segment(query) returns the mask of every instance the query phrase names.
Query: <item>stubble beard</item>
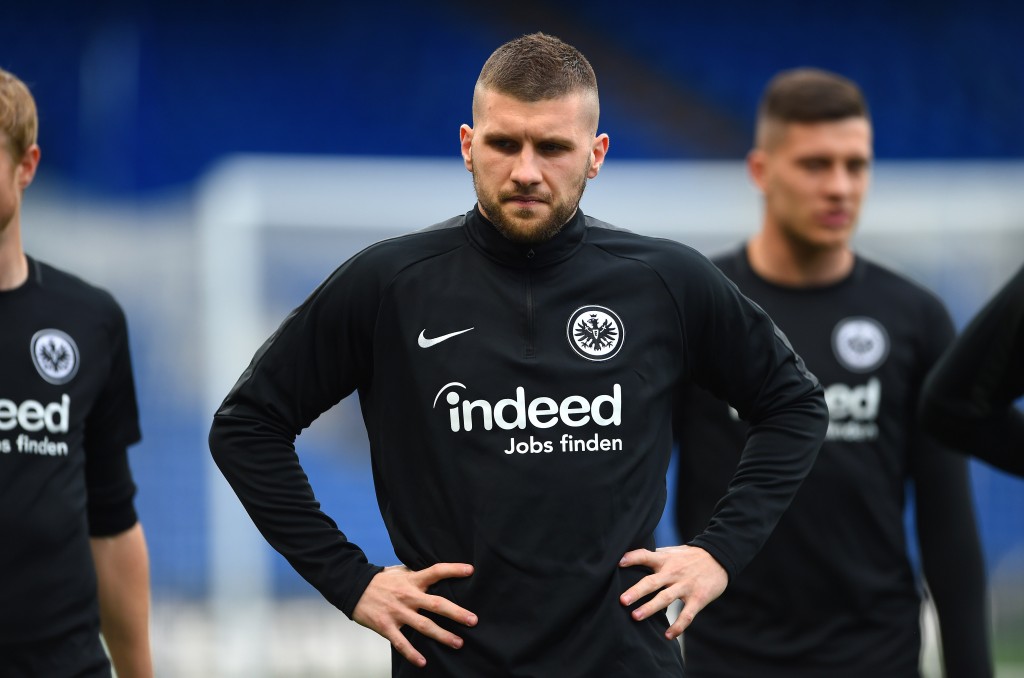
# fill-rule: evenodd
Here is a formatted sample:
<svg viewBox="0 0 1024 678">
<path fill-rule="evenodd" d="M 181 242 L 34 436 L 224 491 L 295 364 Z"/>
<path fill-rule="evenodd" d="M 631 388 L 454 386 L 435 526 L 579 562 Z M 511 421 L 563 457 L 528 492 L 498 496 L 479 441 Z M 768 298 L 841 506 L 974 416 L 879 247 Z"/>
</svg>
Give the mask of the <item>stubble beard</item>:
<svg viewBox="0 0 1024 678">
<path fill-rule="evenodd" d="M 551 194 L 542 194 L 531 191 L 501 192 L 494 196 L 481 190 L 475 168 L 472 173 L 474 187 L 479 205 L 484 214 L 495 227 L 506 239 L 520 244 L 535 245 L 548 241 L 557 235 L 576 212 L 587 183 L 587 172 L 583 173 L 567 201 L 553 202 Z M 526 194 L 537 197 L 550 207 L 550 216 L 547 220 L 531 225 L 527 223 L 534 218 L 534 210 L 529 208 L 516 208 L 507 213 L 505 210 L 506 200 L 516 195 Z"/>
<path fill-rule="evenodd" d="M 791 252 L 799 259 L 805 261 L 819 260 L 830 257 L 850 249 L 852 237 L 856 229 L 855 223 L 840 235 L 834 235 L 830 237 L 823 237 L 816 232 L 816 225 L 811 224 L 802 229 L 791 222 L 780 221 L 780 227 L 779 231 Z"/>
</svg>

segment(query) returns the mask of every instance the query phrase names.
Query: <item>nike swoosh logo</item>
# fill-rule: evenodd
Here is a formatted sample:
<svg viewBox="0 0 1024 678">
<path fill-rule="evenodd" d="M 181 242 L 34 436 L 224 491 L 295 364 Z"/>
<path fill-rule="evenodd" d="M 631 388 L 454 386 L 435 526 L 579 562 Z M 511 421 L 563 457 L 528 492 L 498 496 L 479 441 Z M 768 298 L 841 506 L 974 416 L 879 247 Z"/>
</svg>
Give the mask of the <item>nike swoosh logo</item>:
<svg viewBox="0 0 1024 678">
<path fill-rule="evenodd" d="M 422 330 L 418 338 L 418 345 L 422 348 L 428 348 L 447 340 L 448 339 L 475 329 L 474 327 L 473 327 L 443 335 L 435 338 L 427 338 L 425 335 L 425 330 Z"/>
</svg>

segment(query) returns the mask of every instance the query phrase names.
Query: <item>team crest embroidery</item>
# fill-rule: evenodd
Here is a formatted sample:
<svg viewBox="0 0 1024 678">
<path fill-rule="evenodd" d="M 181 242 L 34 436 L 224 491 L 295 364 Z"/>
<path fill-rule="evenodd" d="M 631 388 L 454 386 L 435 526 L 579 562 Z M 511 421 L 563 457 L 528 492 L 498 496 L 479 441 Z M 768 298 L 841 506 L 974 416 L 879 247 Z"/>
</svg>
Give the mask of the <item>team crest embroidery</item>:
<svg viewBox="0 0 1024 678">
<path fill-rule="evenodd" d="M 594 361 L 604 361 L 616 355 L 624 342 L 624 328 L 622 322 L 614 311 L 604 307 L 591 305 L 579 308 L 571 315 L 567 325 L 567 333 L 570 346 L 582 357 Z"/>
<path fill-rule="evenodd" d="M 79 366 L 79 354 L 77 345 L 69 335 L 62 331 L 55 329 L 46 329 L 36 332 L 31 341 L 31 352 L 34 364 L 41 377 L 46 381 L 52 384 L 59 385 L 69 382 L 76 374 Z"/>
<path fill-rule="evenodd" d="M 887 357 L 889 350 L 889 339 L 883 326 L 875 320 L 867 317 L 852 317 L 841 320 L 833 330 L 832 339 L 833 350 L 839 362 L 849 370 L 860 373 L 872 371 L 881 365 Z"/>
</svg>

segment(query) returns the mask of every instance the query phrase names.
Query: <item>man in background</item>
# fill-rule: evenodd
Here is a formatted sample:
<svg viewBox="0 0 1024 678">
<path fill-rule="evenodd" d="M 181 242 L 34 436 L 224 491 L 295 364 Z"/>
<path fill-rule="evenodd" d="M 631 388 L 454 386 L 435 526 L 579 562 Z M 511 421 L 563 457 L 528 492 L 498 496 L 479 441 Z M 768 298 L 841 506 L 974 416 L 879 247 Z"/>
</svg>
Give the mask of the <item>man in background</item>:
<svg viewBox="0 0 1024 678">
<path fill-rule="evenodd" d="M 918 541 L 925 580 L 937 607 L 947 677 L 991 676 L 985 579 L 965 460 L 938 447 L 918 426 L 915 413 L 924 376 L 953 339 L 954 328 L 941 302 L 928 291 L 854 252 L 850 243 L 869 180 L 872 158 L 872 127 L 862 91 L 849 79 L 813 68 L 781 72 L 767 84 L 758 113 L 755 147 L 748 156 L 748 171 L 763 197 L 762 229 L 741 247 L 713 260 L 742 292 L 769 313 L 824 386 L 831 424 L 815 466 L 764 547 L 718 601 L 707 608 L 684 635 L 684 650 L 688 676 L 809 677 L 917 676 L 921 643 L 921 587 L 910 562 L 903 518 L 908 488 L 913 492 Z M 676 519 L 684 541 L 703 529 L 736 469 L 748 430 L 748 411 L 690 387 L 679 401 L 676 423 L 679 453 Z"/>
<path fill-rule="evenodd" d="M 112 295 L 52 266 L 26 256 L 21 239 L 21 206 L 24 191 L 33 180 L 40 158 L 36 107 L 28 88 L 15 76 L 0 68 L 0 545 L 0 677 L 35 678 L 46 676 L 109 677 L 112 669 L 100 639 L 101 629 L 119 678 L 147 678 L 153 675 L 148 634 L 149 580 L 147 547 L 133 504 L 135 487 L 127 462 L 127 447 L 140 439 L 125 317 Z"/>
</svg>

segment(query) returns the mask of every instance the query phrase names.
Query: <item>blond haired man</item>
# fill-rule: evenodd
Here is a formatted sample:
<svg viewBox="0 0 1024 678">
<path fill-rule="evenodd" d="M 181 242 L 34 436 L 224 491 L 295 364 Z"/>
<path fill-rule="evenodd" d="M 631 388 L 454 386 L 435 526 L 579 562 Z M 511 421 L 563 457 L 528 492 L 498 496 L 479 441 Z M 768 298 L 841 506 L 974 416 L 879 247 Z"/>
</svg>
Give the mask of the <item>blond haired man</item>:
<svg viewBox="0 0 1024 678">
<path fill-rule="evenodd" d="M 148 629 L 149 603 L 148 557 L 144 536 L 133 506 L 135 487 L 127 462 L 127 447 L 140 438 L 124 314 L 109 293 L 25 254 L 21 242 L 21 206 L 25 189 L 31 184 L 40 160 L 35 103 L 27 87 L 14 75 L 0 68 L 0 514 L 0 516 L 0 674 L 6 678 L 49 676 L 111 676 L 111 666 L 100 640 L 101 629 L 119 678 L 147 678 L 152 675 Z"/>
</svg>

